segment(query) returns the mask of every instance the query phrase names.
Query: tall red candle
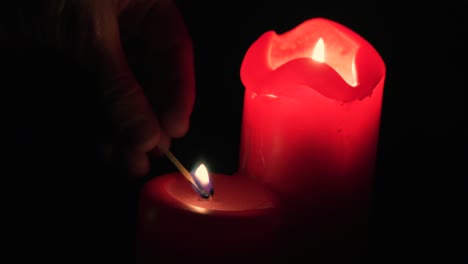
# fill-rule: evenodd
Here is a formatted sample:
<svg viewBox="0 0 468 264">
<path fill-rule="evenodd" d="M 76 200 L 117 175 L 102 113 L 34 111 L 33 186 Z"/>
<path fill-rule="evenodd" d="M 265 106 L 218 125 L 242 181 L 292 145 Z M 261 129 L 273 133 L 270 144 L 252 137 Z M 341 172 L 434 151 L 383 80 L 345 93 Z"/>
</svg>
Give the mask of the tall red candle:
<svg viewBox="0 0 468 264">
<path fill-rule="evenodd" d="M 278 210 L 278 202 L 274 193 L 254 180 L 244 177 L 215 174 L 210 174 L 210 181 L 214 189 L 214 196 L 210 199 L 204 199 L 179 172 L 155 177 L 146 184 L 141 193 L 138 219 L 137 246 L 139 263 L 156 263 L 161 260 L 170 263 L 191 263 L 210 262 L 237 263 L 241 261 L 261 261 L 270 259 L 275 241 L 277 228 L 280 222 Z"/>
<path fill-rule="evenodd" d="M 290 208 L 303 208 L 318 221 L 322 219 L 322 226 L 334 222 L 339 225 L 346 221 L 352 221 L 350 216 L 366 207 L 374 169 L 379 130 L 382 99 L 386 69 L 382 59 L 374 48 L 361 36 L 344 26 L 324 18 L 315 18 L 306 21 L 286 33 L 278 35 L 273 31 L 266 32 L 250 46 L 244 58 L 241 68 L 241 79 L 245 87 L 244 108 L 241 141 L 240 166 L 239 173 L 262 181 L 280 193 Z"/>
</svg>

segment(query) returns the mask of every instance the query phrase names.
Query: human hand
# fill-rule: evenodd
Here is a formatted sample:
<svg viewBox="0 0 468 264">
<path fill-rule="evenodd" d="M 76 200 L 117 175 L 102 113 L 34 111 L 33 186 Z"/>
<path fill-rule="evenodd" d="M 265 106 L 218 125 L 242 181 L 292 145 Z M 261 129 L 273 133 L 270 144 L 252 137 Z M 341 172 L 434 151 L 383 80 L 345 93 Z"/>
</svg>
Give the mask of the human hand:
<svg viewBox="0 0 468 264">
<path fill-rule="evenodd" d="M 158 148 L 169 148 L 171 139 L 183 136 L 187 131 L 195 97 L 193 59 L 191 40 L 176 5 L 170 0 L 52 0 L 44 0 L 40 9 L 43 41 L 66 54 L 71 54 L 86 68 L 97 74 L 100 84 L 97 93 L 112 129 L 111 141 L 105 147 L 108 158 L 123 164 L 131 175 L 140 176 L 145 175 L 149 170 L 150 164 L 148 154 Z"/>
</svg>

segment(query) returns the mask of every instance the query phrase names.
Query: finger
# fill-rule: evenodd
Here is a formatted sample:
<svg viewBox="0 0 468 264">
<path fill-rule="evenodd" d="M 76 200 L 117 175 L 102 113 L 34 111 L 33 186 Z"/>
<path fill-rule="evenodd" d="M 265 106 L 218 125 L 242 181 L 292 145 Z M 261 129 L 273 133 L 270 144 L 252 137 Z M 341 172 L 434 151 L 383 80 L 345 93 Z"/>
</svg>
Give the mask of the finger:
<svg viewBox="0 0 468 264">
<path fill-rule="evenodd" d="M 139 151 L 133 152 L 128 150 L 120 150 L 111 144 L 103 144 L 98 147 L 98 157 L 104 162 L 112 167 L 117 169 L 121 172 L 125 172 L 125 175 L 130 175 L 134 177 L 140 177 L 145 176 L 149 172 L 150 168 L 150 162 L 148 154 L 152 153 L 138 152 Z"/>
<path fill-rule="evenodd" d="M 161 131 L 160 137 L 160 141 L 157 148 L 153 149 L 149 154 L 150 157 L 152 158 L 156 157 L 160 157 L 164 155 L 165 151 L 169 150 L 171 145 L 171 138 L 163 131 Z"/>
<path fill-rule="evenodd" d="M 130 152 L 128 153 L 127 153 L 125 158 L 126 158 L 127 169 L 129 174 L 134 176 L 135 177 L 142 177 L 146 175 L 150 169 L 150 162 L 148 158 L 146 153 L 140 152 Z"/>
<path fill-rule="evenodd" d="M 143 23 L 142 33 L 143 47 L 143 54 L 145 70 L 143 74 L 145 82 L 145 89 L 153 100 L 154 105 L 157 111 L 163 129 L 169 137 L 181 137 L 187 132 L 195 98 L 195 85 L 192 43 L 182 17 L 173 1 L 167 0 L 160 0 L 149 11 Z"/>
<path fill-rule="evenodd" d="M 90 23 L 94 33 L 94 50 L 97 60 L 101 85 L 100 95 L 104 107 L 116 132 L 118 141 L 133 152 L 147 152 L 156 146 L 159 141 L 159 123 L 142 89 L 128 65 L 120 39 L 119 25 L 117 19 L 117 9 L 113 12 L 108 10 L 113 10 L 113 6 L 93 6 L 94 8 Z M 111 1 L 92 1 L 96 5 L 108 3 Z"/>
</svg>

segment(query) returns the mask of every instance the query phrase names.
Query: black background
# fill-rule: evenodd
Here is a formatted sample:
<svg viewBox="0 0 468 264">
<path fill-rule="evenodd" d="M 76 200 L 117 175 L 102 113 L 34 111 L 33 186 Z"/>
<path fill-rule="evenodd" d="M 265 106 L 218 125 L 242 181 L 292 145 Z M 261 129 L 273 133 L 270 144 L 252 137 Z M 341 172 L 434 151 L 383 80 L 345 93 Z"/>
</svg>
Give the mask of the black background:
<svg viewBox="0 0 468 264">
<path fill-rule="evenodd" d="M 193 40 L 196 66 L 196 101 L 189 132 L 186 136 L 173 142 L 172 152 L 189 168 L 202 160 L 210 164 L 210 171 L 229 174 L 237 170 L 244 89 L 239 76 L 241 62 L 248 47 L 265 31 L 272 30 L 282 33 L 313 17 L 324 17 L 345 25 L 367 39 L 381 55 L 387 67 L 373 200 L 372 229 L 374 264 L 390 259 L 428 260 L 439 257 L 446 263 L 456 263 L 462 255 L 464 235 L 466 224 L 462 215 L 466 208 L 467 147 L 465 82 L 466 56 L 466 14 L 461 7 L 449 2 L 409 6 L 388 1 L 350 1 L 343 3 L 335 1 L 178 1 Z M 34 88 L 25 93 L 19 88 L 14 98 L 2 97 L 5 107 L 5 131 L 12 133 L 5 137 L 6 155 L 15 162 L 7 161 L 14 171 L 6 169 L 2 176 L 6 195 L 5 218 L 13 225 L 5 227 L 12 233 L 8 243 L 18 249 L 17 258 L 30 257 L 64 261 L 77 258 L 119 260 L 131 254 L 133 223 L 138 191 L 146 179 L 135 182 L 109 174 L 87 157 L 87 153 L 94 143 L 83 116 L 63 117 L 70 108 L 67 95 L 52 89 L 62 100 L 51 100 L 55 104 L 36 103 Z M 56 80 L 56 70 L 64 71 L 60 62 L 52 62 L 46 57 L 36 55 L 4 60 L 3 65 L 10 69 L 21 69 L 21 74 L 3 70 L 4 90 L 10 92 L 16 87 L 42 87 L 42 91 L 62 86 L 67 74 Z M 167 160 L 155 161 L 152 177 L 175 169 Z M 65 119 L 72 120 L 68 126 L 60 131 L 49 129 L 48 125 Z"/>
</svg>

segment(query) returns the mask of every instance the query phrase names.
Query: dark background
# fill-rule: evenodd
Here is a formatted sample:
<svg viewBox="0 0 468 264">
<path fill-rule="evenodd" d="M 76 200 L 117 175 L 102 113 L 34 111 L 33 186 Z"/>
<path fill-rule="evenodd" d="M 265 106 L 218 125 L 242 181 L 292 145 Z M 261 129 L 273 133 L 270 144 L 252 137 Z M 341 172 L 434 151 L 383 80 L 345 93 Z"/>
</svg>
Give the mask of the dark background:
<svg viewBox="0 0 468 264">
<path fill-rule="evenodd" d="M 265 31 L 272 30 L 282 33 L 313 17 L 325 17 L 347 26 L 368 40 L 382 56 L 387 68 L 373 201 L 371 228 L 374 264 L 390 259 L 429 260 L 439 258 L 446 263 L 460 263 L 464 246 L 466 224 L 462 215 L 466 211 L 467 171 L 465 74 L 466 64 L 466 14 L 461 7 L 449 2 L 409 6 L 388 1 L 361 2 L 311 1 L 178 1 L 193 40 L 195 53 L 197 94 L 190 130 L 186 136 L 173 142 L 172 152 L 189 168 L 201 161 L 207 161 L 211 171 L 229 174 L 236 171 L 238 164 L 240 133 L 244 89 L 239 76 L 241 62 L 248 47 Z M 121 260 L 131 256 L 132 236 L 138 190 L 146 179 L 133 182 L 106 171 L 87 154 L 95 143 L 85 115 L 78 116 L 67 101 L 73 98 L 61 89 L 69 78 L 76 78 L 70 69 L 44 55 L 14 54 L 2 50 L 4 55 L 2 76 L 6 95 L 1 97 L 4 104 L 5 144 L 6 163 L 2 178 L 6 198 L 5 215 L 9 245 L 15 248 L 15 257 L 65 261 L 78 259 Z M 176 170 L 166 159 L 156 160 L 151 176 Z M 36 100 L 39 92 L 31 87 L 55 95 L 48 103 Z M 51 129 L 57 122 L 65 125 L 61 130 Z M 86 85 L 85 81 L 78 78 L 75 85 Z"/>
</svg>

